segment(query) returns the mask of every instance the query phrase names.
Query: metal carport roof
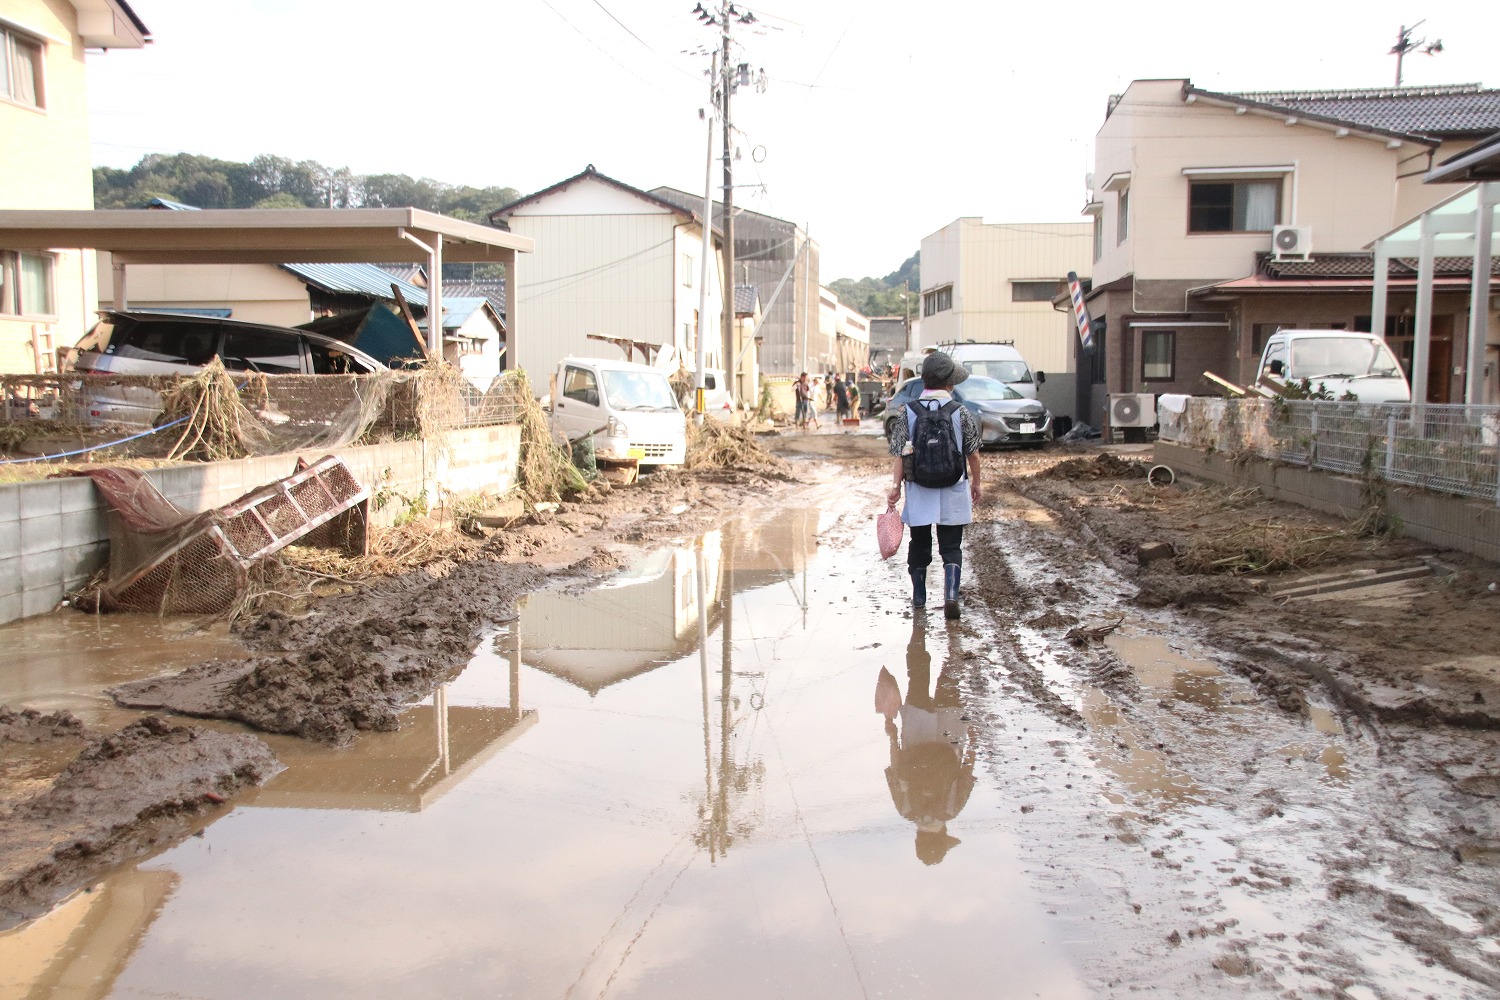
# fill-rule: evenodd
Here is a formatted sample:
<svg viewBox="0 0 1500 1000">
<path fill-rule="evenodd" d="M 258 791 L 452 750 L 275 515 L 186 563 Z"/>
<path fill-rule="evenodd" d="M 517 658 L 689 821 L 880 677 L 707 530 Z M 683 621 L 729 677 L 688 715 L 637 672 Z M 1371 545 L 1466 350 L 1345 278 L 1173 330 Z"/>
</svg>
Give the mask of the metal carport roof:
<svg viewBox="0 0 1500 1000">
<path fill-rule="evenodd" d="M 132 264 L 192 264 L 360 262 L 418 262 L 427 265 L 430 282 L 428 296 L 432 310 L 441 311 L 441 273 L 443 261 L 496 263 L 505 266 L 514 286 L 515 254 L 533 252 L 534 241 L 507 231 L 412 208 L 304 209 L 283 210 L 227 209 L 188 211 L 99 210 L 0 210 L 0 246 L 15 250 L 90 249 L 110 251 L 116 266 L 117 298 L 123 300 L 125 266 Z M 519 326 L 512 303 L 506 321 L 511 338 Z"/>
</svg>

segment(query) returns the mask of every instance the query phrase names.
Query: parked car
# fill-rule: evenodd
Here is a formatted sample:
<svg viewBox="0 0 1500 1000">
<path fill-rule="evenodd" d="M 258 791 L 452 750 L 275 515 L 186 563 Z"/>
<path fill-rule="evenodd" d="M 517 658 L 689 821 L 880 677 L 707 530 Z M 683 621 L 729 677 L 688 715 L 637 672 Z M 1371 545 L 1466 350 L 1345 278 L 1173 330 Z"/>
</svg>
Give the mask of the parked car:
<svg viewBox="0 0 1500 1000">
<path fill-rule="evenodd" d="M 981 446 L 1022 445 L 1038 448 L 1043 446 L 1050 437 L 1052 417 L 1045 405 L 1036 400 L 1027 398 L 998 379 L 980 375 L 972 375 L 953 389 L 953 397 L 979 418 Z M 922 379 L 912 378 L 903 383 L 889 401 L 883 429 L 889 442 L 894 421 L 905 419 L 905 404 L 917 398 L 922 393 Z"/>
<path fill-rule="evenodd" d="M 186 314 L 108 311 L 78 344 L 72 365 L 77 372 L 143 375 L 192 375 L 217 355 L 228 370 L 270 374 L 369 374 L 387 366 L 347 342 L 310 331 Z M 84 399 L 82 418 L 87 422 L 150 426 L 163 408 L 160 393 L 136 385 L 97 388 Z"/>
</svg>

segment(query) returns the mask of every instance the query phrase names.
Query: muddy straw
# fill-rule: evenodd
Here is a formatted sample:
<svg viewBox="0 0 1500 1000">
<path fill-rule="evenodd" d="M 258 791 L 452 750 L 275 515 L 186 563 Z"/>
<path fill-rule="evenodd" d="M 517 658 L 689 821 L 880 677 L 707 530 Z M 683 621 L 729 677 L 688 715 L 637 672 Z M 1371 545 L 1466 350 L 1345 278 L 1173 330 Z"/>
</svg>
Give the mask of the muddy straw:
<svg viewBox="0 0 1500 1000">
<path fill-rule="evenodd" d="M 742 426 L 729 424 L 706 416 L 700 426 L 689 422 L 685 466 L 691 469 L 719 468 L 724 469 L 749 469 L 780 468 L 784 463 L 769 452 Z"/>
<path fill-rule="evenodd" d="M 566 495 L 584 492 L 589 488 L 581 473 L 573 466 L 570 451 L 554 441 L 545 412 L 534 398 L 527 377 L 523 371 L 518 371 L 516 389 L 521 402 L 519 418 L 520 432 L 520 455 L 518 473 L 520 488 L 533 503 L 560 500 Z"/>
<path fill-rule="evenodd" d="M 160 419 L 164 423 L 187 416 L 183 431 L 167 456 L 173 460 L 186 458 L 214 461 L 241 458 L 252 454 L 270 438 L 268 432 L 242 401 L 240 388 L 216 355 L 199 373 L 182 381 L 163 395 L 164 409 Z M 247 395 L 264 403 L 267 393 L 264 374 L 252 373 L 243 377 Z"/>
<path fill-rule="evenodd" d="M 1325 525 L 1291 523 L 1275 518 L 1264 518 L 1198 533 L 1178 560 L 1179 566 L 1188 572 L 1241 574 L 1283 571 L 1306 568 L 1346 556 L 1357 542 L 1356 533 L 1346 530 L 1329 531 Z"/>
</svg>

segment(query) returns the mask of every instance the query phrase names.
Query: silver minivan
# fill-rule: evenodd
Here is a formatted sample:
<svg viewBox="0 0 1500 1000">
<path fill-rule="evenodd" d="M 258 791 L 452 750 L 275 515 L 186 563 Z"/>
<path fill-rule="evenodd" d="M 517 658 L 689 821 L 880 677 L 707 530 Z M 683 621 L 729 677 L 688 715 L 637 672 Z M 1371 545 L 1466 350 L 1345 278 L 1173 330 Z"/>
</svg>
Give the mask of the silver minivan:
<svg viewBox="0 0 1500 1000">
<path fill-rule="evenodd" d="M 217 355 L 228 370 L 272 374 L 370 374 L 386 367 L 373 357 L 343 341 L 310 331 L 186 314 L 108 311 L 74 348 L 73 367 L 77 372 L 141 375 L 192 375 Z M 159 392 L 143 386 L 102 386 L 86 394 L 81 417 L 84 422 L 150 426 L 163 408 Z"/>
</svg>

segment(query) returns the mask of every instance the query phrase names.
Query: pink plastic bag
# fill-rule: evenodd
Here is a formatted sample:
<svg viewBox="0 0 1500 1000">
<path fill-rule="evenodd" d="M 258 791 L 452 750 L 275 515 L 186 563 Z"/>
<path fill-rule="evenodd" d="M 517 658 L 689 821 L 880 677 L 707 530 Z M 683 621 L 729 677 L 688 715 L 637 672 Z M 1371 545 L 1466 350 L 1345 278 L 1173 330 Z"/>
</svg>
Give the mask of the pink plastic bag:
<svg viewBox="0 0 1500 1000">
<path fill-rule="evenodd" d="M 903 531 L 900 513 L 896 509 L 892 502 L 886 511 L 876 516 L 876 533 L 882 559 L 889 559 L 900 547 Z"/>
</svg>

